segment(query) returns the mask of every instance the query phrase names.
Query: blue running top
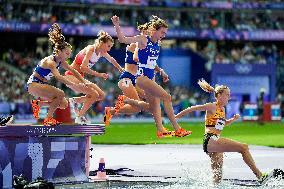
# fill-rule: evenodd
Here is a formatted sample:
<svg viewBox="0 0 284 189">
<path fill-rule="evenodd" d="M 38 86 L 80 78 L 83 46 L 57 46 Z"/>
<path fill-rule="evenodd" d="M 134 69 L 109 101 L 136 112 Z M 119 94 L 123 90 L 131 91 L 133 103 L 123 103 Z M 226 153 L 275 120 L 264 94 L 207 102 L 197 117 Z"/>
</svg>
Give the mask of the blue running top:
<svg viewBox="0 0 284 189">
<path fill-rule="evenodd" d="M 157 60 L 159 56 L 160 52 L 160 46 L 158 41 L 155 43 L 152 42 L 149 36 L 147 36 L 148 41 L 147 44 L 146 48 L 138 50 L 139 63 L 138 66 L 138 76 L 142 76 L 142 75 L 146 76 L 150 79 L 152 80 L 154 76 L 154 70 L 157 64 Z"/>
<path fill-rule="evenodd" d="M 54 75 L 52 73 L 50 69 L 41 67 L 40 64 L 37 64 L 37 66 L 34 70 L 34 72 L 35 72 L 43 78 L 47 79 L 45 80 L 50 80 Z M 54 55 L 50 56 L 51 59 L 52 57 L 53 59 L 56 63 L 56 59 Z M 59 69 L 59 68 L 61 64 L 61 63 L 60 61 L 56 68 Z"/>
</svg>

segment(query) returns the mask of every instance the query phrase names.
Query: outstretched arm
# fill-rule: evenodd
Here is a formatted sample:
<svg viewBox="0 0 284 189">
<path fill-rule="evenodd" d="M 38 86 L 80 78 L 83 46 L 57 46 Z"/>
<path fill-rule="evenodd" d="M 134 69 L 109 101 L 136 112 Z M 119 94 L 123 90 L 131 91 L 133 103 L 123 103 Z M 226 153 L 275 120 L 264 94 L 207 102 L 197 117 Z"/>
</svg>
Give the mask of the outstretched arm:
<svg viewBox="0 0 284 189">
<path fill-rule="evenodd" d="M 203 105 L 198 105 L 189 107 L 186 109 L 182 111 L 176 115 L 175 116 L 176 118 L 180 118 L 184 116 L 189 113 L 193 112 L 194 111 L 207 111 L 212 109 L 213 107 L 212 108 L 212 103 L 208 103 Z"/>
<path fill-rule="evenodd" d="M 54 65 L 55 64 L 49 64 L 49 67 L 52 73 L 57 80 L 67 85 L 74 85 L 76 84 L 66 79 L 65 78 L 65 77 L 60 74 L 58 70 Z"/>
<path fill-rule="evenodd" d="M 113 57 L 112 57 L 107 53 L 106 52 L 103 56 L 112 64 L 121 72 L 125 71 L 124 70 Z"/>
<path fill-rule="evenodd" d="M 240 116 L 239 114 L 235 114 L 233 117 L 227 120 L 226 120 L 225 124 L 226 126 L 229 125 L 241 117 Z"/>
<path fill-rule="evenodd" d="M 140 40 L 140 36 L 129 37 L 125 37 L 125 36 L 120 27 L 119 18 L 119 17 L 115 15 L 111 19 L 113 23 L 116 30 L 117 35 L 119 42 L 127 44 L 136 43 L 134 42 L 139 42 Z"/>
<path fill-rule="evenodd" d="M 136 43 L 136 47 L 133 54 L 133 59 L 135 62 L 139 62 L 138 52 L 139 48 L 138 47 L 138 43 Z"/>
</svg>

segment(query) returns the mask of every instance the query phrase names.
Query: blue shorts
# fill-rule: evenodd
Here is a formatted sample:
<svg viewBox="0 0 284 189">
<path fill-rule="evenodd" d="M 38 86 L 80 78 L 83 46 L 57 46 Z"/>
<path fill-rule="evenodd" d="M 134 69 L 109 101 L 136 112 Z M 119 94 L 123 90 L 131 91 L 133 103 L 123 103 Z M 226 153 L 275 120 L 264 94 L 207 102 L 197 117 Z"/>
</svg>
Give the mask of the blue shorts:
<svg viewBox="0 0 284 189">
<path fill-rule="evenodd" d="M 151 69 L 142 67 L 138 67 L 137 77 L 141 76 L 145 76 L 149 78 L 151 80 L 154 78 L 155 74 L 155 73 L 154 69 Z"/>
<path fill-rule="evenodd" d="M 25 88 L 28 92 L 28 88 L 30 84 L 34 82 L 44 84 L 48 84 L 48 83 L 41 80 L 33 75 L 32 74 L 29 78 L 29 79 L 25 86 Z"/>
<path fill-rule="evenodd" d="M 131 72 L 124 71 L 124 73 L 123 71 L 119 77 L 119 81 L 125 78 L 126 78 L 130 79 L 134 87 L 136 84 L 136 76 L 130 73 Z"/>
</svg>

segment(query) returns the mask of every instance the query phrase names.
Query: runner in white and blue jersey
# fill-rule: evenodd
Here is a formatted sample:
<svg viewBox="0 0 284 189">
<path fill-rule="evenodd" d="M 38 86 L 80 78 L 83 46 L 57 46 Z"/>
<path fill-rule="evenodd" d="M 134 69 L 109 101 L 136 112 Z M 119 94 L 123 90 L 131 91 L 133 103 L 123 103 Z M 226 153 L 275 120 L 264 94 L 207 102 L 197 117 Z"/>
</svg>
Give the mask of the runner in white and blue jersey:
<svg viewBox="0 0 284 189">
<path fill-rule="evenodd" d="M 144 91 L 140 89 L 136 86 L 136 80 L 138 68 L 138 51 L 136 43 L 132 43 L 126 47 L 125 67 L 124 72 L 122 72 L 119 78 L 118 86 L 122 91 L 124 95 L 125 96 L 119 96 L 118 101 L 123 101 L 127 103 L 123 105 L 123 107 L 119 109 L 119 113 L 122 114 L 131 114 L 140 112 L 142 110 L 150 112 L 149 111 L 149 104 L 145 102 L 140 100 L 142 98 L 145 96 Z M 104 119 L 105 125 L 109 125 L 111 119 L 114 114 L 118 113 L 117 109 L 114 107 L 106 107 L 105 110 L 105 114 Z M 140 31 L 141 35 L 143 35 L 147 32 L 148 24 L 149 23 L 145 23 L 145 24 L 140 25 L 136 28 Z"/>
<path fill-rule="evenodd" d="M 69 43 L 65 42 L 65 39 L 58 24 L 54 23 L 48 34 L 51 42 L 53 46 L 53 55 L 46 57 L 39 62 L 37 66 L 34 70 L 27 83 L 26 88 L 29 93 L 34 96 L 40 98 L 40 100 L 32 100 L 32 105 L 34 117 L 38 120 L 39 116 L 40 106 L 49 106 L 47 116 L 44 120 L 44 125 L 48 126 L 52 126 L 60 124 L 58 121 L 53 118 L 53 113 L 57 108 L 64 109 L 67 107 L 68 103 L 62 90 L 48 84 L 48 81 L 53 77 L 62 82 L 68 85 L 85 85 L 85 82 L 82 77 L 77 71 L 70 67 L 66 61 L 70 56 L 72 47 Z M 73 72 L 76 77 L 82 82 L 77 84 L 76 84 L 64 78 L 64 76 L 60 75 L 59 70 L 58 70 L 61 66 L 66 70 Z"/>
<path fill-rule="evenodd" d="M 160 52 L 160 46 L 159 42 L 164 38 L 167 32 L 168 26 L 165 21 L 155 16 L 153 18 L 149 27 L 150 34 L 146 36 L 144 35 L 139 35 L 132 37 L 126 37 L 123 33 L 120 28 L 119 21 L 119 17 L 113 15 L 112 20 L 115 27 L 118 38 L 121 43 L 131 44 L 132 43 L 137 43 L 139 49 L 138 54 L 139 59 L 138 74 L 136 81 L 138 87 L 144 90 L 147 97 L 147 101 L 150 105 L 150 110 L 153 114 L 156 123 L 157 129 L 157 136 L 158 138 L 171 136 L 173 133 L 168 131 L 163 127 L 161 114 L 160 103 L 161 99 L 164 103 L 164 107 L 168 117 L 171 122 L 173 127 L 175 130 L 174 135 L 178 137 L 183 137 L 191 134 L 191 131 L 187 131 L 179 126 L 175 118 L 172 105 L 171 99 L 171 95 L 167 93 L 164 89 L 153 80 L 154 78 L 155 69 L 157 65 L 157 60 L 159 56 Z M 162 76 L 164 73 L 162 70 Z"/>
</svg>

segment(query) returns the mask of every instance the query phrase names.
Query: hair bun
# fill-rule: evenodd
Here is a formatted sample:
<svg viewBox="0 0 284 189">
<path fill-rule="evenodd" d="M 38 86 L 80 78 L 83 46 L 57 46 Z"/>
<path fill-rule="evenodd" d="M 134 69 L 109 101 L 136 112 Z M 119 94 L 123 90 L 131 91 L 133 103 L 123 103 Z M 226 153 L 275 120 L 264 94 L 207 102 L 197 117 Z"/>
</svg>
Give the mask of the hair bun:
<svg viewBox="0 0 284 189">
<path fill-rule="evenodd" d="M 99 31 L 97 36 L 100 37 L 108 36 L 109 34 L 106 32 L 102 30 L 100 31 Z"/>
</svg>

